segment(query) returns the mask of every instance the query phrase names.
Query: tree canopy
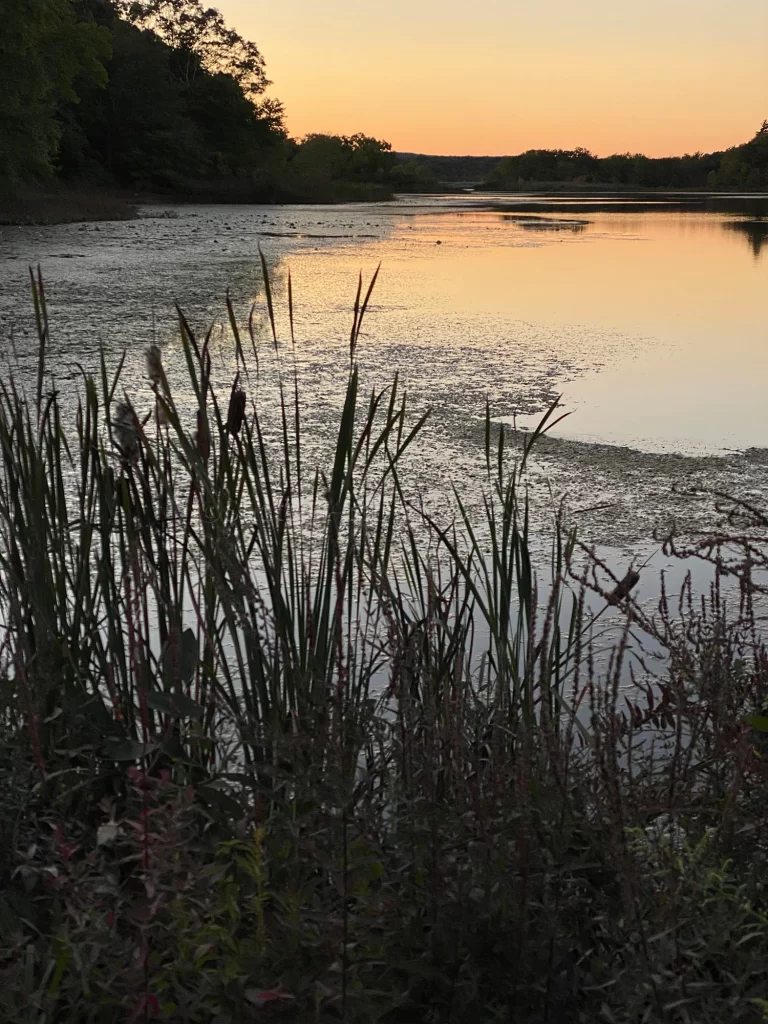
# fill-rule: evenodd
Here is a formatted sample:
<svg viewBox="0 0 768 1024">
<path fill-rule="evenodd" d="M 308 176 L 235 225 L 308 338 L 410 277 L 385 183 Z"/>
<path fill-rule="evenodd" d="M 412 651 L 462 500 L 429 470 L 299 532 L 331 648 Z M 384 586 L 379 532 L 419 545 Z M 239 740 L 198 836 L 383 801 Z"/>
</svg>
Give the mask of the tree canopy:
<svg viewBox="0 0 768 1024">
<path fill-rule="evenodd" d="M 200 0 L 116 0 L 117 11 L 129 22 L 141 28 L 150 29 L 172 48 L 187 57 L 186 62 L 180 62 L 180 72 L 189 80 L 194 79 L 203 69 L 212 74 L 224 74 L 234 79 L 248 99 L 255 100 L 261 96 L 270 83 L 266 76 L 264 60 L 257 46 L 226 25 L 222 15 L 217 9 L 204 7 Z"/>
<path fill-rule="evenodd" d="M 282 104 L 263 94 L 269 84 L 258 48 L 227 27 L 220 13 L 193 0 L 160 0 L 127 3 L 122 0 L 0 0 L 5 23 L 0 54 L 0 84 L 5 86 L 0 102 L 0 179 L 28 182 L 50 175 L 145 188 L 184 190 L 190 182 L 258 175 L 276 159 L 285 141 Z"/>
<path fill-rule="evenodd" d="M 723 152 L 690 154 L 679 157 L 650 158 L 642 154 L 619 154 L 598 158 L 585 149 L 566 150 L 532 150 L 500 159 L 484 182 L 489 188 L 502 188 L 558 182 L 650 188 L 684 189 L 729 188 L 768 189 L 768 121 L 764 123 L 751 141 Z"/>
<path fill-rule="evenodd" d="M 598 158 L 585 149 L 532 150 L 502 159 L 435 157 L 394 154 L 389 143 L 364 134 L 340 135 L 313 133 L 297 141 L 287 138 L 282 103 L 267 93 L 270 83 L 260 48 L 228 25 L 219 11 L 200 0 L 0 0 L 0 183 L 35 183 L 53 175 L 63 179 L 242 200 L 376 198 L 397 189 L 431 189 L 441 181 L 464 181 L 475 174 L 491 189 L 555 182 L 577 182 L 647 188 L 768 188 L 768 121 L 763 124 L 751 141 L 723 152 L 658 160 L 634 153 Z"/>
<path fill-rule="evenodd" d="M 344 136 L 314 133 L 306 136 L 297 147 L 293 162 L 295 169 L 307 173 L 312 173 L 323 179 L 335 180 L 375 182 L 388 182 L 395 162 L 390 143 L 361 134 Z"/>
<path fill-rule="evenodd" d="M 68 0 L 0 0 L 0 23 L 3 29 L 0 35 L 0 179 L 19 181 L 50 173 L 54 166 L 63 129 L 57 115 L 63 104 L 77 102 L 76 84 L 105 86 L 107 79 L 105 65 L 110 53 L 109 33 L 91 20 L 78 20 L 75 4 Z"/>
<path fill-rule="evenodd" d="M 0 180 L 34 182 L 56 173 L 58 178 L 235 199 L 355 197 L 364 184 L 384 187 L 409 181 L 409 171 L 397 170 L 390 144 L 364 135 L 338 136 L 316 134 L 295 142 L 286 136 L 282 103 L 265 92 L 270 84 L 259 48 L 227 25 L 221 13 L 197 0 L 0 0 L 0 12 L 5 19 L 0 55 Z"/>
<path fill-rule="evenodd" d="M 717 169 L 712 176 L 710 184 L 716 187 L 737 187 L 747 189 L 768 189 L 768 121 L 764 121 L 753 139 L 743 145 L 726 150 Z"/>
</svg>

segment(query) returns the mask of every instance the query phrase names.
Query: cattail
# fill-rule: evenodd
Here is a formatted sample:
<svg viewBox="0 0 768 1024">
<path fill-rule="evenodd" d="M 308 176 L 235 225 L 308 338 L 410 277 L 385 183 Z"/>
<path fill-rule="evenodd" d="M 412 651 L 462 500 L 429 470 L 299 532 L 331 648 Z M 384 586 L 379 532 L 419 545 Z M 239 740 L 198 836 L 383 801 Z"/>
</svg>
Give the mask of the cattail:
<svg viewBox="0 0 768 1024">
<path fill-rule="evenodd" d="M 625 577 L 621 580 L 609 595 L 606 600 L 609 605 L 617 605 L 627 597 L 640 580 L 640 574 L 634 570 L 629 570 Z"/>
<path fill-rule="evenodd" d="M 197 430 L 195 436 L 197 447 L 204 462 L 207 462 L 210 454 L 210 434 L 208 424 L 203 410 L 198 410 L 197 417 Z"/>
<path fill-rule="evenodd" d="M 228 411 L 226 427 L 229 434 L 233 436 L 237 436 L 241 428 L 245 414 L 246 404 L 246 393 L 239 385 L 239 374 L 233 384 Z"/>
<path fill-rule="evenodd" d="M 160 384 L 163 378 L 162 359 L 162 355 L 160 346 L 153 344 L 147 348 L 145 355 L 146 360 L 147 374 L 151 382 L 156 385 Z"/>
<path fill-rule="evenodd" d="M 169 421 L 165 405 L 158 398 L 156 401 L 156 422 L 160 425 L 167 425 Z"/>
<path fill-rule="evenodd" d="M 115 440 L 124 459 L 129 462 L 135 462 L 139 455 L 139 433 L 138 424 L 134 410 L 129 403 L 119 403 L 112 423 Z"/>
<path fill-rule="evenodd" d="M 153 343 L 145 352 L 147 374 L 154 387 L 156 395 L 155 419 L 158 425 L 165 425 L 169 423 L 166 409 L 158 395 L 158 390 L 164 383 L 164 377 L 162 363 L 162 355 L 160 347 Z"/>
</svg>

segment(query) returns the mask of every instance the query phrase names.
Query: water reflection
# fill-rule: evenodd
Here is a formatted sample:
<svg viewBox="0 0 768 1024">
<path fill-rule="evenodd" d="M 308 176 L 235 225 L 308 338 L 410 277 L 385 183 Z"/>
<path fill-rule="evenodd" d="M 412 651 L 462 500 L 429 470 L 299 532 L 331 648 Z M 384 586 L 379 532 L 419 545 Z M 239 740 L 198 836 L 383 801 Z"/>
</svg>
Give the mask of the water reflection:
<svg viewBox="0 0 768 1024">
<path fill-rule="evenodd" d="M 581 220 L 558 218 L 551 219 L 534 215 L 522 217 L 506 215 L 502 215 L 501 219 L 506 222 L 514 223 L 525 231 L 563 232 L 580 233 L 586 230 L 590 222 L 585 220 Z"/>
<path fill-rule="evenodd" d="M 169 369 L 181 358 L 173 300 L 178 300 L 200 337 L 212 326 L 219 385 L 227 395 L 235 361 L 223 299 L 229 286 L 241 325 L 255 300 L 257 344 L 263 357 L 260 389 L 269 388 L 274 358 L 261 281 L 259 246 L 273 269 L 278 331 L 284 342 L 289 336 L 285 304 L 288 269 L 293 276 L 297 359 L 309 433 L 322 445 L 343 398 L 351 313 L 358 274 L 384 264 L 359 346 L 364 387 L 384 386 L 398 371 L 414 414 L 433 409 L 425 442 L 414 455 L 426 500 L 439 504 L 447 476 L 475 494 L 483 484 L 476 457 L 483 444 L 482 415 L 487 399 L 496 418 L 537 414 L 560 393 L 576 413 L 559 428 L 561 441 L 546 451 L 546 473 L 589 505 L 595 492 L 623 495 L 622 515 L 593 525 L 596 531 L 638 533 L 665 510 L 687 515 L 671 484 L 689 475 L 730 488 L 739 473 L 757 487 L 751 461 L 727 454 L 729 449 L 768 446 L 768 411 L 762 398 L 768 367 L 765 307 L 767 198 L 741 197 L 530 196 L 410 197 L 400 202 L 350 207 L 182 207 L 173 216 L 120 224 L 0 229 L 0 340 L 14 339 L 19 356 L 33 375 L 36 363 L 26 264 L 40 262 L 46 278 L 52 322 L 50 357 L 58 382 L 77 361 L 95 370 L 101 341 L 113 366 L 127 347 L 125 386 L 131 396 L 144 394 L 144 347 L 153 339 L 163 345 Z M 632 448 L 649 452 L 720 453 L 723 459 L 634 457 Z"/>
<path fill-rule="evenodd" d="M 718 222 L 725 231 L 741 233 L 756 259 L 760 257 L 768 235 L 768 195 L 689 194 L 625 194 L 589 196 L 580 193 L 570 194 L 565 193 L 548 199 L 533 195 L 498 195 L 479 200 L 474 210 L 483 208 L 500 215 L 500 219 L 529 231 L 571 231 L 575 233 L 585 232 L 593 220 L 580 220 L 562 217 L 563 212 L 570 214 L 612 215 L 617 223 L 620 216 L 628 217 L 632 215 L 719 214 L 723 216 L 705 218 L 711 227 Z"/>
<path fill-rule="evenodd" d="M 742 233 L 750 244 L 753 253 L 756 259 L 760 257 L 763 247 L 768 240 L 768 221 L 758 220 L 750 221 L 725 221 L 723 225 L 725 229 Z"/>
</svg>

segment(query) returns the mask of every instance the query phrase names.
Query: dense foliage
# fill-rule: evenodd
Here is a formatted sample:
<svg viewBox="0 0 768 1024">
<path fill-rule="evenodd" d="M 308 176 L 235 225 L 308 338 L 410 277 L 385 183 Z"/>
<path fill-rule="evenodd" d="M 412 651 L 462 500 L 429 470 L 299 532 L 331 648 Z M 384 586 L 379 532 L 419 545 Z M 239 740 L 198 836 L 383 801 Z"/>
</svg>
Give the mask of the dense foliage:
<svg viewBox="0 0 768 1024">
<path fill-rule="evenodd" d="M 385 196 L 392 181 L 408 181 L 408 174 L 395 167 L 389 144 L 364 136 L 312 136 L 297 142 L 286 137 L 281 102 L 265 95 L 269 82 L 259 48 L 226 25 L 220 13 L 195 0 L 0 0 L 3 30 L 0 39 L 0 183 L 38 183 L 53 175 L 60 181 L 236 199 L 301 198 L 333 198 L 347 188 L 353 198 L 368 183 L 380 188 Z"/>
<path fill-rule="evenodd" d="M 741 536 L 718 535 L 677 554 L 710 557 L 718 569 L 708 599 L 698 600 L 689 578 L 677 602 L 664 592 L 656 610 L 632 600 L 632 573 L 619 580 L 556 519 L 549 572 L 535 571 L 525 465 L 541 431 L 511 438 L 486 419 L 484 507 L 470 514 L 457 493 L 438 524 L 407 501 L 406 455 L 421 423 L 411 423 L 397 384 L 364 398 L 356 355 L 368 299 L 357 293 L 347 366 L 341 368 L 337 436 L 315 469 L 302 424 L 300 389 L 275 326 L 270 287 L 265 281 L 267 345 L 261 348 L 252 315 L 242 331 L 229 303 L 231 354 L 196 337 L 181 313 L 178 343 L 187 372 L 167 377 L 159 347 L 148 350 L 146 399 L 134 406 L 122 392 L 120 371 L 82 377 L 76 417 L 45 369 L 49 335 L 42 281 L 33 284 L 41 355 L 28 391 L 0 387 L 0 1019 L 17 1024 L 235 1024 L 276 1019 L 394 1024 L 757 1024 L 768 1020 L 768 915 L 766 911 L 768 658 L 756 609 L 768 565 L 768 519 L 752 505 L 734 504 L 727 521 Z M 586 611 L 589 590 L 599 595 L 616 631 L 606 651 L 599 616 Z M 230 389 L 213 361 L 238 366 Z M 649 670 L 641 652 L 650 639 L 656 652 Z M 733 606 L 720 588 L 736 580 Z"/>
<path fill-rule="evenodd" d="M 411 169 L 418 168 L 420 174 L 435 183 L 463 184 L 474 185 L 481 183 L 491 174 L 501 158 L 497 156 L 439 156 L 409 153 L 397 153 L 399 163 Z"/>
<path fill-rule="evenodd" d="M 50 172 L 58 154 L 63 128 L 58 115 L 65 105 L 78 101 L 78 89 L 104 88 L 107 80 L 105 66 L 110 50 L 109 33 L 93 21 L 77 17 L 76 5 L 70 0 L 0 0 L 0 165 L 0 179 L 23 180 Z"/>
<path fill-rule="evenodd" d="M 382 198 L 395 190 L 431 190 L 443 183 L 482 183 L 493 189 L 560 183 L 633 188 L 768 188 L 768 127 L 765 123 L 752 141 L 724 152 L 657 159 L 626 153 L 599 159 L 586 150 L 533 150 L 509 157 L 433 157 L 393 153 L 388 143 L 358 133 L 349 137 L 315 133 L 301 140 L 287 139 L 280 100 L 267 96 L 266 64 L 257 46 L 226 25 L 221 13 L 197 0 L 0 0 L 0 186 L 29 185 L 54 178 L 61 182 L 135 189 L 232 200 Z"/>
<path fill-rule="evenodd" d="M 316 133 L 305 137 L 296 149 L 293 164 L 296 171 L 315 174 L 327 180 L 378 181 L 385 183 L 390 180 L 395 160 L 390 144 L 359 134 L 350 137 Z"/>
<path fill-rule="evenodd" d="M 764 123 L 750 142 L 719 153 L 686 155 L 681 157 L 650 158 L 640 154 L 616 154 L 600 159 L 585 149 L 567 150 L 533 150 L 501 159 L 485 179 L 487 186 L 493 188 L 505 188 L 544 183 L 566 183 L 643 188 L 694 189 L 715 188 L 768 189 L 768 121 Z"/>
<path fill-rule="evenodd" d="M 172 4 L 121 4 L 118 8 L 105 0 L 71 0 L 83 21 L 97 23 L 110 34 L 111 55 L 106 64 L 106 84 L 101 89 L 82 82 L 77 100 L 58 113 L 65 125 L 57 166 L 62 177 L 85 176 L 137 187 L 183 189 L 186 182 L 254 176 L 274 161 L 284 138 L 281 109 L 277 103 L 259 100 L 268 84 L 259 52 L 235 33 L 226 30 L 217 12 L 204 10 L 199 0 L 179 0 Z"/>
<path fill-rule="evenodd" d="M 764 121 L 760 129 L 751 141 L 741 146 L 731 148 L 724 152 L 716 172 L 708 181 L 713 186 L 738 187 L 753 189 L 768 189 L 768 121 Z"/>
</svg>

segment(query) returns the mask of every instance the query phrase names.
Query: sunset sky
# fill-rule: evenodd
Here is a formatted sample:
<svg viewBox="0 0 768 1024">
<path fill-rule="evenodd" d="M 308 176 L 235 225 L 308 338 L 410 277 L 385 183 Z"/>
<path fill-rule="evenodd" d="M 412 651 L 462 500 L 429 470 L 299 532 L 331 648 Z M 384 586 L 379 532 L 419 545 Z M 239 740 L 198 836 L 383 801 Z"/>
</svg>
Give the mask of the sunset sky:
<svg viewBox="0 0 768 1024">
<path fill-rule="evenodd" d="M 266 60 L 273 94 L 285 102 L 289 131 L 296 136 L 315 131 L 370 134 L 389 140 L 396 150 L 443 154 L 506 154 L 530 148 L 585 146 L 599 155 L 627 151 L 661 155 L 725 148 L 750 138 L 768 115 L 768 2 L 764 0 L 554 0 L 245 0 L 212 0 L 234 27 L 258 44 Z"/>
</svg>

